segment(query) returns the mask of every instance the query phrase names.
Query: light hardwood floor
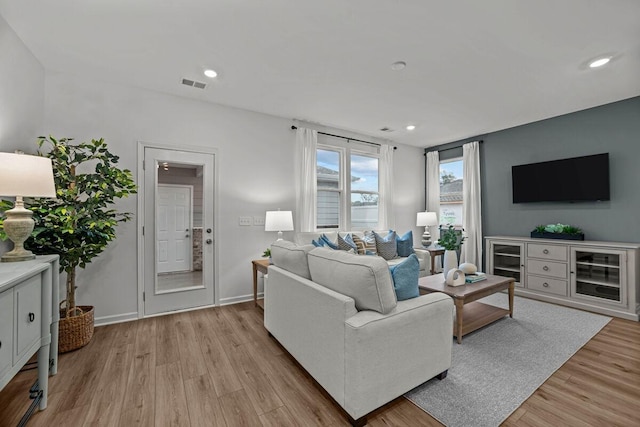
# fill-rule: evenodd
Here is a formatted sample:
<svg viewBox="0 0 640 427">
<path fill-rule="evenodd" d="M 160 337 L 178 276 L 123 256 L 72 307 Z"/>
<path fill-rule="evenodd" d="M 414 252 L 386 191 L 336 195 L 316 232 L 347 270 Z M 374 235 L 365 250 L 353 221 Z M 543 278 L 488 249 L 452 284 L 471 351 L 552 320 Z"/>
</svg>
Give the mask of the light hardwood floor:
<svg viewBox="0 0 640 427">
<path fill-rule="evenodd" d="M 49 408 L 32 416 L 29 426 L 334 426 L 348 425 L 345 415 L 320 387 L 268 335 L 262 324 L 262 313 L 252 302 L 96 328 L 94 339 L 84 349 L 61 355 L 58 375 L 50 378 Z M 505 421 L 505 426 L 640 426 L 640 323 L 614 319 L 547 381 Z M 19 373 L 0 393 L 0 426 L 15 426 L 29 403 L 27 393 L 36 376 L 36 370 Z M 369 426 L 440 426 L 438 422 L 403 398 L 398 398 L 369 417 Z"/>
</svg>

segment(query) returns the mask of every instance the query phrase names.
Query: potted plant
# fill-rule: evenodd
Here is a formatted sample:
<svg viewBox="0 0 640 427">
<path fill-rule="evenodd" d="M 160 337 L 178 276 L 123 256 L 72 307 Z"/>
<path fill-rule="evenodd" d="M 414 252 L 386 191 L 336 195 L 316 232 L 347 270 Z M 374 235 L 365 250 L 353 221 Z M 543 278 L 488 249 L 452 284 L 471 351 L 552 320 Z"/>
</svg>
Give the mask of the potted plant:
<svg viewBox="0 0 640 427">
<path fill-rule="evenodd" d="M 532 238 L 564 239 L 569 240 L 584 240 L 584 232 L 579 228 L 569 225 L 558 223 L 559 224 L 537 225 L 531 233 Z"/>
<path fill-rule="evenodd" d="M 93 335 L 93 306 L 76 306 L 76 267 L 83 268 L 102 252 L 115 237 L 115 228 L 118 223 L 130 220 L 132 214 L 115 211 L 112 206 L 116 200 L 137 192 L 131 171 L 115 167 L 120 157 L 110 153 L 104 139 L 72 145 L 72 138 L 57 139 L 50 137 L 39 137 L 37 154 L 51 158 L 57 194 L 56 199 L 32 199 L 28 205 L 34 214 L 35 227 L 31 237 L 26 243 L 26 247 L 37 254 L 58 254 L 60 258 L 60 272 L 66 272 L 66 298 L 61 309 L 59 352 L 70 351 L 86 345 Z M 3 201 L 0 210 L 5 210 L 11 203 Z M 49 148 L 43 152 L 43 147 Z"/>
<path fill-rule="evenodd" d="M 456 230 L 453 225 L 449 224 L 447 229 L 442 231 L 438 244 L 445 249 L 443 273 L 446 275 L 449 270 L 458 268 L 458 260 L 457 251 L 459 251 L 465 238 L 462 234 L 462 230 Z"/>
</svg>

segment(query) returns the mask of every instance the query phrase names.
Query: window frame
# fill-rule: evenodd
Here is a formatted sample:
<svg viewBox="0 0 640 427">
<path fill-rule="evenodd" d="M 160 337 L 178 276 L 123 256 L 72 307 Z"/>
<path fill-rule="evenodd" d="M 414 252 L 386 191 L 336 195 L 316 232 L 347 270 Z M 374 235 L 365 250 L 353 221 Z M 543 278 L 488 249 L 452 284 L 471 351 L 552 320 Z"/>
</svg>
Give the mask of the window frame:
<svg viewBox="0 0 640 427">
<path fill-rule="evenodd" d="M 454 157 L 442 160 L 439 161 L 439 186 L 440 184 L 441 175 L 442 169 L 442 165 L 448 163 L 461 162 L 463 170 L 462 174 L 464 174 L 464 163 L 463 156 Z M 437 226 L 442 227 L 446 227 L 451 223 L 442 223 L 442 206 L 443 204 L 441 200 L 442 196 L 442 192 L 440 190 L 440 198 L 438 206 L 439 207 L 438 216 L 440 224 Z M 457 229 L 462 229 L 463 225 L 464 217 L 464 208 L 460 215 L 461 220 L 460 224 L 451 224 Z M 462 200 L 460 204 L 462 207 L 464 204 L 464 194 L 462 194 Z M 464 180 L 464 175 L 460 179 Z"/>
<path fill-rule="evenodd" d="M 382 201 L 379 185 L 380 169 L 380 158 L 379 149 L 374 151 L 368 151 L 350 147 L 346 143 L 345 146 L 317 142 L 316 152 L 320 150 L 338 152 L 339 156 L 339 184 L 337 189 L 322 188 L 317 186 L 315 195 L 316 199 L 316 231 L 321 231 L 325 230 L 338 231 L 351 230 L 358 231 L 370 228 L 352 228 L 351 201 L 351 197 L 353 192 L 351 186 L 351 156 L 354 155 L 365 157 L 369 157 L 377 159 L 378 167 L 378 190 L 374 192 L 369 190 L 358 190 L 354 193 L 361 194 L 374 194 L 378 196 L 378 218 L 376 226 L 374 229 L 378 229 L 380 222 L 380 212 Z M 320 190 L 338 192 L 340 202 L 338 228 L 331 228 L 319 227 L 317 223 L 318 213 L 318 205 L 317 207 L 318 193 Z M 316 183 L 317 181 L 317 160 L 316 162 Z"/>
</svg>

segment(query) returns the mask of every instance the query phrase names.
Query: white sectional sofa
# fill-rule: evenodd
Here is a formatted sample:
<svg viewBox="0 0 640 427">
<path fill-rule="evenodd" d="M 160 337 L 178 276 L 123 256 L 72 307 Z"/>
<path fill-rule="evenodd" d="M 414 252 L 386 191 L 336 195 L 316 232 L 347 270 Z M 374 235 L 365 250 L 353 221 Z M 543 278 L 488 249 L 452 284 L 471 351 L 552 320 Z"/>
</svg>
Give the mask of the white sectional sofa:
<svg viewBox="0 0 640 427">
<path fill-rule="evenodd" d="M 434 293 L 402 301 L 397 301 L 387 263 L 380 257 L 353 254 L 343 251 L 315 247 L 311 245 L 299 246 L 291 242 L 279 241 L 271 246 L 273 264 L 265 280 L 264 323 L 267 330 L 333 398 L 347 413 L 353 425 L 365 425 L 367 414 L 434 377 L 444 379 L 451 364 L 453 303 L 451 298 L 441 293 Z"/>
<path fill-rule="evenodd" d="M 363 238 L 365 232 L 359 231 L 338 232 L 336 231 L 327 231 L 323 232 L 298 232 L 294 234 L 294 242 L 299 245 L 310 245 L 312 240 L 317 240 L 324 233 L 332 242 L 336 242 L 338 234 L 344 237 L 347 234 L 357 235 L 358 237 Z M 428 251 L 418 248 L 413 248 L 418 259 L 420 267 L 420 277 L 430 275 L 430 255 Z M 398 257 L 398 258 L 387 260 L 388 265 L 394 265 L 399 263 L 406 259 L 405 257 Z M 380 231 L 379 234 L 386 235 L 388 231 Z"/>
</svg>

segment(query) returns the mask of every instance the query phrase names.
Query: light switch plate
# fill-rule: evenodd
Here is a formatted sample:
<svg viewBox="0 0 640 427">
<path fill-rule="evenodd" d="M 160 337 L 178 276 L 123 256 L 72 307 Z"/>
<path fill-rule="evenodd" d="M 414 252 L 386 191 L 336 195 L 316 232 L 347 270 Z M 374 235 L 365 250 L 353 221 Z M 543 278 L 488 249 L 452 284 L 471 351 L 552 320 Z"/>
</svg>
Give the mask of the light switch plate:
<svg viewBox="0 0 640 427">
<path fill-rule="evenodd" d="M 239 219 L 239 225 L 242 226 L 251 226 L 252 222 L 252 217 L 248 216 L 240 216 Z"/>
<path fill-rule="evenodd" d="M 264 226 L 265 224 L 265 219 L 264 217 L 254 216 L 253 219 L 253 225 L 256 226 Z"/>
</svg>

